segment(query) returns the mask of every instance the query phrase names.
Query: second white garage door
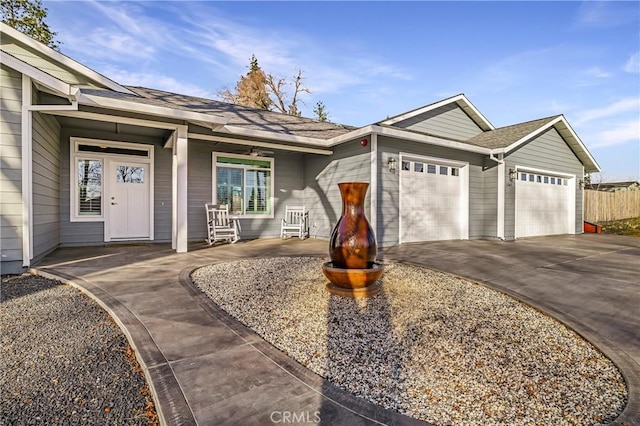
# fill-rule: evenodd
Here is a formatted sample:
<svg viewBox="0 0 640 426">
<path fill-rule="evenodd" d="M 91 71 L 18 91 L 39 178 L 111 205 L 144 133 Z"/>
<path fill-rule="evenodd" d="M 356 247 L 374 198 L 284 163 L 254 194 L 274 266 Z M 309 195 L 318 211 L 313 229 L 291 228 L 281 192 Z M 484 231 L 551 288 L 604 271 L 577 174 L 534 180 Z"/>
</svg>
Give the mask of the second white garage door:
<svg viewBox="0 0 640 426">
<path fill-rule="evenodd" d="M 575 234 L 575 215 L 574 208 L 575 202 L 572 197 L 574 185 L 573 180 L 563 176 L 519 170 L 517 174 L 516 187 L 515 238 L 522 237 L 564 234 Z"/>
<path fill-rule="evenodd" d="M 426 241 L 462 239 L 468 238 L 468 165 L 450 162 L 440 159 L 417 157 L 402 156 L 401 157 L 400 178 L 400 243 Z"/>
</svg>

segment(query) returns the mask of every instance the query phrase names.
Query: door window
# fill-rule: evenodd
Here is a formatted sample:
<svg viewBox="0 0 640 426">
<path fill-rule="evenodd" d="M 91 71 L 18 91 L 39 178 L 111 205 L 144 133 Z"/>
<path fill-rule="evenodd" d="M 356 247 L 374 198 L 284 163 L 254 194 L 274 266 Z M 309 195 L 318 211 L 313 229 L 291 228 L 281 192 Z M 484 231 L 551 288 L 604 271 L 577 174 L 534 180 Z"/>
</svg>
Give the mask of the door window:
<svg viewBox="0 0 640 426">
<path fill-rule="evenodd" d="M 144 167 L 126 166 L 116 166 L 116 183 L 127 183 L 144 184 Z"/>
</svg>

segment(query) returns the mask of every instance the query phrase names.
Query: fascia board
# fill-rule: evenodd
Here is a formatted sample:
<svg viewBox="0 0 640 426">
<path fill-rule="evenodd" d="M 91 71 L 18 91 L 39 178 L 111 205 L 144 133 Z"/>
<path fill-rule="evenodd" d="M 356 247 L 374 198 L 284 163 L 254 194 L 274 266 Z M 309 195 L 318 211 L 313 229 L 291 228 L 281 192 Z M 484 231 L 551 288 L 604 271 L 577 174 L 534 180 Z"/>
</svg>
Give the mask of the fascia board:
<svg viewBox="0 0 640 426">
<path fill-rule="evenodd" d="M 216 130 L 216 132 L 225 133 L 236 136 L 242 136 L 252 138 L 259 138 L 283 141 L 294 143 L 305 144 L 323 147 L 330 147 L 329 141 L 332 139 L 326 140 L 302 136 L 298 136 L 267 131 L 247 129 L 227 125 L 222 128 Z"/>
<path fill-rule="evenodd" d="M 189 111 L 132 102 L 106 98 L 98 96 L 89 95 L 80 93 L 79 103 L 88 106 L 95 106 L 118 110 L 152 115 L 181 120 L 209 123 L 215 129 L 223 126 L 227 123 L 228 119 L 221 117 Z"/>
<path fill-rule="evenodd" d="M 209 135 L 194 133 L 188 133 L 188 138 L 190 139 L 233 144 L 248 146 L 268 148 L 297 152 L 310 153 L 324 155 L 331 155 L 333 151 L 325 149 L 321 149 L 308 147 L 294 146 L 269 142 L 263 142 L 252 140 L 240 139 L 214 135 Z"/>
<path fill-rule="evenodd" d="M 71 96 L 76 93 L 75 88 L 72 90 L 72 86 L 65 82 L 60 80 L 53 76 L 17 58 L 3 51 L 0 51 L 0 62 L 8 67 L 13 69 L 25 75 L 63 96 Z"/>
<path fill-rule="evenodd" d="M 486 155 L 490 155 L 492 151 L 488 148 L 480 147 L 459 142 L 452 141 L 432 136 L 415 134 L 415 133 L 403 131 L 402 129 L 396 129 L 385 127 L 375 126 L 371 126 L 371 130 L 379 135 L 429 144 L 450 148 L 463 151 L 476 153 Z"/>
<path fill-rule="evenodd" d="M 339 136 L 337 136 L 326 141 L 327 146 L 331 147 L 342 143 L 374 133 L 376 128 L 380 126 L 369 125 L 357 129 Z"/>
<path fill-rule="evenodd" d="M 110 79 L 85 66 L 57 51 L 45 45 L 18 31 L 6 24 L 0 22 L 0 33 L 4 33 L 28 47 L 38 52 L 74 71 L 83 75 L 91 80 L 112 90 L 129 94 L 134 94 L 133 92 Z"/>
<path fill-rule="evenodd" d="M 461 95 L 462 97 L 461 101 L 467 105 L 465 106 L 473 111 L 473 112 L 481 121 L 488 128 L 482 129 L 486 131 L 491 130 L 495 130 L 495 127 L 489 121 L 464 95 Z"/>
<path fill-rule="evenodd" d="M 421 114 L 441 107 L 453 103 L 457 103 L 461 102 L 465 107 L 470 109 L 484 125 L 486 128 L 483 130 L 494 130 L 494 126 L 484 117 L 466 97 L 463 93 L 462 94 L 428 105 L 381 122 L 380 125 L 392 125 L 396 123 L 413 117 Z"/>
<path fill-rule="evenodd" d="M 587 159 L 591 164 L 584 164 L 587 166 L 591 166 L 594 168 L 589 168 L 590 171 L 601 171 L 600 167 L 577 135 L 563 116 L 561 115 L 545 125 L 526 135 L 517 141 L 502 149 L 491 151 L 494 153 L 502 153 L 507 154 L 529 140 L 544 132 L 558 124 L 562 124 L 569 133 L 571 137 L 576 143 L 581 153 L 585 155 Z"/>
<path fill-rule="evenodd" d="M 561 120 L 561 117 L 557 117 L 557 118 L 542 126 L 526 135 L 515 142 L 511 144 L 504 148 L 502 152 L 506 154 L 515 149 L 527 141 L 536 136 L 543 133 L 552 127 Z"/>
<path fill-rule="evenodd" d="M 561 115 L 561 121 L 573 138 L 577 143 L 580 148 L 587 157 L 592 164 L 593 168 L 586 171 L 590 172 L 600 172 L 601 168 L 597 162 L 593 157 L 584 144 L 572 128 L 566 119 Z"/>
<path fill-rule="evenodd" d="M 426 106 L 416 109 L 394 117 L 381 122 L 380 124 L 385 125 L 392 125 L 396 123 L 421 114 L 438 108 L 448 104 L 456 102 L 461 99 L 462 99 L 463 95 L 458 95 L 451 98 L 448 98 Z"/>
<path fill-rule="evenodd" d="M 43 113 L 51 115 L 62 116 L 74 118 L 98 121 L 102 122 L 115 123 L 146 127 L 170 130 L 174 130 L 180 126 L 179 124 L 175 124 L 149 120 L 140 119 L 128 117 L 95 113 L 86 111 L 68 110 L 44 110 Z"/>
</svg>

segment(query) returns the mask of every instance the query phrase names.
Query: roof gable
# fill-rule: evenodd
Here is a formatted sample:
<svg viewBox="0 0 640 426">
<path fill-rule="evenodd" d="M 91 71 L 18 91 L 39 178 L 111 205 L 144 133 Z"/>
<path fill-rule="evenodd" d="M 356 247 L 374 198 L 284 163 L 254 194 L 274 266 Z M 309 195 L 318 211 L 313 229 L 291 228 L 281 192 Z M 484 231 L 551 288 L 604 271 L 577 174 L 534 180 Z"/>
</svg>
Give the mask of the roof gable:
<svg viewBox="0 0 640 426">
<path fill-rule="evenodd" d="M 503 127 L 480 134 L 466 141 L 468 144 L 491 149 L 506 154 L 533 140 L 550 129 L 555 128 L 562 138 L 583 164 L 586 172 L 595 172 L 600 171 L 600 167 L 577 135 L 566 120 L 563 115 L 558 115 Z"/>
<path fill-rule="evenodd" d="M 4 23 L 0 23 L 0 50 L 32 67 L 36 68 L 69 85 L 86 85 L 104 88 L 124 93 L 131 93 L 123 86 L 70 58 L 18 31 Z"/>
<path fill-rule="evenodd" d="M 512 125 L 506 126 L 482 133 L 474 137 L 467 140 L 466 143 L 491 149 L 504 148 L 511 145 L 524 138 L 526 138 L 540 128 L 559 117 L 554 116 Z"/>
<path fill-rule="evenodd" d="M 457 104 L 473 121 L 481 129 L 485 131 L 493 130 L 494 126 L 484 117 L 466 97 L 463 93 L 458 95 L 400 114 L 387 119 L 378 123 L 381 125 L 393 125 L 402 121 L 411 119 L 426 113 L 451 104 Z"/>
</svg>

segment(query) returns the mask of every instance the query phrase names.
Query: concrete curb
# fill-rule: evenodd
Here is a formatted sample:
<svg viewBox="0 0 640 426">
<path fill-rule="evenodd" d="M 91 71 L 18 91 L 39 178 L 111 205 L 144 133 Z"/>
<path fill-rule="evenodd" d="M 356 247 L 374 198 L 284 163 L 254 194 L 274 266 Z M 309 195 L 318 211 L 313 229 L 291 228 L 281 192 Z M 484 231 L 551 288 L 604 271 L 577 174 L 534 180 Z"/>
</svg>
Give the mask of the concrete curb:
<svg viewBox="0 0 640 426">
<path fill-rule="evenodd" d="M 102 307 L 112 318 L 120 328 L 127 339 L 129 344 L 134 350 L 136 358 L 145 376 L 153 398 L 160 424 L 164 426 L 173 425 L 197 425 L 196 421 L 192 411 L 187 402 L 169 363 L 142 322 L 118 300 L 99 287 L 84 279 L 62 273 L 55 273 L 35 267 L 37 268 L 29 268 L 29 272 L 51 279 L 60 281 L 80 290 Z"/>
<path fill-rule="evenodd" d="M 413 425 L 436 426 L 430 423 L 424 422 L 378 406 L 339 388 L 284 354 L 249 328 L 238 321 L 221 308 L 195 286 L 191 280 L 190 275 L 195 269 L 217 263 L 213 262 L 203 265 L 184 268 L 179 275 L 179 280 L 181 284 L 202 307 L 213 316 L 221 321 L 235 333 L 244 339 L 256 350 L 261 353 L 279 367 L 314 391 L 335 404 L 351 412 L 366 421 L 374 424 L 389 425 Z M 299 257 L 297 256 L 277 256 L 281 257 Z"/>
<path fill-rule="evenodd" d="M 609 425 L 631 426 L 640 424 L 640 367 L 623 351 L 607 338 L 572 316 L 560 311 L 545 303 L 537 301 L 505 287 L 488 281 L 481 281 L 423 265 L 416 262 L 398 260 L 391 257 L 389 259 L 397 262 L 433 270 L 445 274 L 452 275 L 502 293 L 517 300 L 566 326 L 580 336 L 593 345 L 608 358 L 613 362 L 620 372 L 627 386 L 628 394 L 627 403 L 621 414 Z"/>
</svg>

